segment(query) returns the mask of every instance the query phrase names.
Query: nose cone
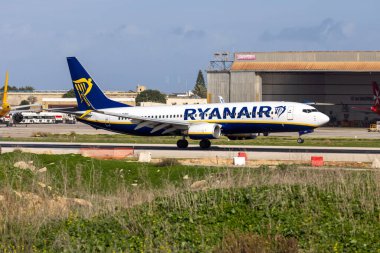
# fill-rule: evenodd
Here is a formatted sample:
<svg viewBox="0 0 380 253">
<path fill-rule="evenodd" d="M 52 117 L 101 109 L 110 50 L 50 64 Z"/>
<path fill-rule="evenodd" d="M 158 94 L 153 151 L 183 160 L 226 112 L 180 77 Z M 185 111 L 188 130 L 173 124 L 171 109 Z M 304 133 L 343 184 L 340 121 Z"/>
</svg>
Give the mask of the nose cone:
<svg viewBox="0 0 380 253">
<path fill-rule="evenodd" d="M 320 126 L 324 125 L 329 122 L 330 118 L 326 115 L 322 113 L 321 112 L 318 118 L 319 123 L 319 127 Z"/>
</svg>

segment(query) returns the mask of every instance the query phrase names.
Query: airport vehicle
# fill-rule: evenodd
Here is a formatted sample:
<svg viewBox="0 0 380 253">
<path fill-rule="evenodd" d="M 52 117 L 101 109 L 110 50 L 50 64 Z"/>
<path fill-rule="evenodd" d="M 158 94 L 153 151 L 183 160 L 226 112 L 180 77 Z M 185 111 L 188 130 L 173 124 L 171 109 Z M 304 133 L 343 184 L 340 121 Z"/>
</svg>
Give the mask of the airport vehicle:
<svg viewBox="0 0 380 253">
<path fill-rule="evenodd" d="M 200 140 L 200 148 L 209 148 L 211 144 L 210 139 L 216 139 L 224 135 L 231 139 L 244 137 L 248 139 L 255 138 L 257 133 L 281 132 L 299 132 L 298 144 L 303 142 L 301 135 L 313 132 L 314 129 L 328 122 L 330 118 L 311 106 L 293 102 L 251 102 L 172 106 L 142 107 L 134 107 L 109 99 L 101 90 L 75 57 L 68 57 L 67 59 L 77 101 L 78 107 L 76 111 L 66 112 L 77 116 L 77 120 L 97 128 L 127 134 L 147 136 L 173 135 L 182 137 L 177 143 L 177 148 L 188 148 L 187 138 Z"/>
<path fill-rule="evenodd" d="M 62 113 L 52 112 L 43 112 L 39 113 L 33 112 L 24 112 L 23 115 L 23 119 L 20 123 L 27 124 L 50 124 L 63 123 L 63 119 L 64 115 Z"/>
<path fill-rule="evenodd" d="M 18 106 L 11 107 L 7 100 L 8 92 L 8 82 L 9 76 L 7 71 L 4 86 L 3 96 L 2 101 L 2 105 L 0 111 L 0 118 L 4 117 L 10 114 L 12 115 L 12 121 L 15 123 L 20 123 L 23 119 L 22 111 L 28 111 L 24 108 L 29 108 L 33 106 L 40 106 L 39 104 L 35 104 Z"/>
<path fill-rule="evenodd" d="M 18 123 L 23 124 L 56 124 L 60 123 L 73 124 L 77 123 L 75 117 L 62 113 L 56 112 L 22 112 L 23 118 L 23 120 Z M 7 116 L 0 118 L 0 124 L 2 123 L 7 125 L 10 126 L 12 125 L 12 114 L 8 114 Z"/>
</svg>

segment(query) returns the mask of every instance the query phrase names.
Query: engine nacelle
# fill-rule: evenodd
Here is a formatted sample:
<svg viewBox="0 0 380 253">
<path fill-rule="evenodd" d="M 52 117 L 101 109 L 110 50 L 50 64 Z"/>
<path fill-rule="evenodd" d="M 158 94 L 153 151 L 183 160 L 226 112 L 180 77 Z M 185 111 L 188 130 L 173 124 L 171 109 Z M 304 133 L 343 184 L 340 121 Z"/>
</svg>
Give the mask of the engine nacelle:
<svg viewBox="0 0 380 253">
<path fill-rule="evenodd" d="M 16 123 L 20 123 L 24 118 L 21 112 L 17 112 L 19 113 L 14 113 L 12 116 L 12 118 L 15 124 Z"/>
<path fill-rule="evenodd" d="M 216 139 L 220 137 L 221 135 L 221 129 L 220 125 L 216 124 L 204 123 L 206 124 L 195 124 L 190 126 L 187 133 L 190 138 L 195 140 L 204 139 Z"/>
<path fill-rule="evenodd" d="M 257 135 L 256 133 L 249 133 L 245 134 L 229 134 L 225 136 L 230 140 L 245 140 L 254 139 L 258 136 Z"/>
</svg>

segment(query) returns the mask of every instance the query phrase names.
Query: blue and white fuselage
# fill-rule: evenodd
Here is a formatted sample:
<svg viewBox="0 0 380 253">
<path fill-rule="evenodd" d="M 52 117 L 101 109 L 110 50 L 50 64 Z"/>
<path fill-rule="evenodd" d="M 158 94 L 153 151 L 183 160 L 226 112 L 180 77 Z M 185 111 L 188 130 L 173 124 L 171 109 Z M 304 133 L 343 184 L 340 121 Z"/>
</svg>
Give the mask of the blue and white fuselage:
<svg viewBox="0 0 380 253">
<path fill-rule="evenodd" d="M 221 133 L 225 135 L 231 134 L 254 133 L 285 132 L 299 132 L 310 131 L 328 122 L 329 118 L 324 114 L 318 111 L 313 107 L 302 103 L 286 102 L 250 102 L 248 103 L 210 104 L 202 105 L 166 106 L 144 107 L 130 107 L 103 109 L 101 113 L 92 112 L 90 116 L 79 120 L 92 126 L 121 133 L 137 135 L 145 135 L 158 136 L 163 134 L 165 128 L 152 132 L 152 128 L 149 124 L 141 128 L 135 129 L 139 123 L 132 119 L 128 118 L 128 114 L 148 119 L 166 120 L 173 122 L 194 124 L 211 123 L 217 124 L 221 126 Z M 182 131 L 167 132 L 167 134 L 174 135 L 183 135 Z M 119 114 L 114 116 L 111 114 Z"/>
<path fill-rule="evenodd" d="M 321 126 L 329 121 L 329 117 L 309 105 L 292 102 L 250 102 L 172 106 L 138 107 L 132 107 L 107 98 L 76 58 L 68 57 L 68 63 L 78 104 L 78 111 L 74 112 L 78 120 L 94 127 L 125 134 L 148 136 L 175 135 L 184 137 L 176 143 L 179 148 L 186 148 L 188 144 L 185 138 L 197 139 L 201 140 L 200 145 L 204 149 L 210 147 L 210 139 L 216 139 L 223 135 L 232 139 L 238 136 L 249 137 L 257 133 L 284 132 L 297 132 L 301 135 L 312 132 L 314 128 Z"/>
</svg>

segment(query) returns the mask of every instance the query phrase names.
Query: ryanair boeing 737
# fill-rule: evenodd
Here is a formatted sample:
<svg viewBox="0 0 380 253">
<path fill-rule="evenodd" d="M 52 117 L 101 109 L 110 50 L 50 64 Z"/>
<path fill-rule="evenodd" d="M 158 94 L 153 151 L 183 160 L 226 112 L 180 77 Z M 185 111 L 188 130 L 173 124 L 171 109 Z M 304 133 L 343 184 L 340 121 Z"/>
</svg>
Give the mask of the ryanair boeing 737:
<svg viewBox="0 0 380 253">
<path fill-rule="evenodd" d="M 329 117 L 311 106 L 306 104 L 291 102 L 252 102 L 172 106 L 142 107 L 134 107 L 112 100 L 105 96 L 92 78 L 86 71 L 75 57 L 67 57 L 70 72 L 78 105 L 78 111 L 69 113 L 76 115 L 78 121 L 85 123 L 99 129 L 103 129 L 119 133 L 146 136 L 153 136 L 170 135 L 181 136 L 177 143 L 178 148 L 188 148 L 187 137 L 191 139 L 200 140 L 200 147 L 205 149 L 211 146 L 210 139 L 216 139 L 224 135 L 231 139 L 243 138 L 247 139 L 254 138 L 257 133 L 286 132 L 298 132 L 300 137 L 297 142 L 303 143 L 301 135 L 313 132 L 314 129 L 325 124 L 329 121 Z"/>
</svg>

